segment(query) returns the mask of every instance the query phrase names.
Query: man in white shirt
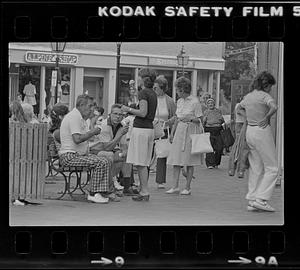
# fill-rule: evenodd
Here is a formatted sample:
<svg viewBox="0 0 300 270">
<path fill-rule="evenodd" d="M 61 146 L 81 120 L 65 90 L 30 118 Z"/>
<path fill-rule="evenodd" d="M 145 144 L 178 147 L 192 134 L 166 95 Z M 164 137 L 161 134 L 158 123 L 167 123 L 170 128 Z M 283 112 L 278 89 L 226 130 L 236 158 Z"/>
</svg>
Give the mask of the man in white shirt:
<svg viewBox="0 0 300 270">
<path fill-rule="evenodd" d="M 59 153 L 60 157 L 60 161 L 63 166 L 77 166 L 88 167 L 92 170 L 91 179 L 90 191 L 87 199 L 96 203 L 107 203 L 109 200 L 109 193 L 112 187 L 111 178 L 111 163 L 109 159 L 92 154 L 89 153 L 89 149 L 88 140 L 92 137 L 100 133 L 101 129 L 97 127 L 89 131 L 87 126 L 86 121 L 93 111 L 94 107 L 93 98 L 85 94 L 77 97 L 76 103 L 76 107 L 65 116 L 61 124 L 60 130 L 61 146 Z"/>
</svg>

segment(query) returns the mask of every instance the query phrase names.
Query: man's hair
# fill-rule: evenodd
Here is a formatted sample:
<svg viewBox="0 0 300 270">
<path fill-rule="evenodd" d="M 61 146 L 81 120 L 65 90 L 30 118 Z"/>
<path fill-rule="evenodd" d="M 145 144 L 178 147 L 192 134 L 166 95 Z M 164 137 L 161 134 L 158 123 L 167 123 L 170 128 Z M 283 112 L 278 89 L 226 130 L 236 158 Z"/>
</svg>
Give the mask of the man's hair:
<svg viewBox="0 0 300 270">
<path fill-rule="evenodd" d="M 154 83 L 157 83 L 161 89 L 165 92 L 168 90 L 168 82 L 166 78 L 162 75 L 160 75 L 155 79 Z"/>
<path fill-rule="evenodd" d="M 179 77 L 176 81 L 175 83 L 175 87 L 182 89 L 184 93 L 190 94 L 191 92 L 191 82 L 188 78 L 184 77 Z"/>
<path fill-rule="evenodd" d="M 113 104 L 111 107 L 111 113 L 113 110 L 114 109 L 116 108 L 121 109 L 122 105 L 123 104 L 121 104 L 115 103 L 117 104 Z"/>
<path fill-rule="evenodd" d="M 89 100 L 94 101 L 93 97 L 90 96 L 86 94 L 81 94 L 83 95 L 79 95 L 76 100 L 76 108 L 77 108 L 81 105 L 85 105 L 87 104 Z"/>
<path fill-rule="evenodd" d="M 260 90 L 264 91 L 266 87 L 270 86 L 268 85 L 273 85 L 277 82 L 276 81 L 273 75 L 267 71 L 262 71 L 264 72 L 259 73 L 254 79 L 250 86 L 250 91 L 251 91 L 255 90 L 253 89 Z"/>
</svg>

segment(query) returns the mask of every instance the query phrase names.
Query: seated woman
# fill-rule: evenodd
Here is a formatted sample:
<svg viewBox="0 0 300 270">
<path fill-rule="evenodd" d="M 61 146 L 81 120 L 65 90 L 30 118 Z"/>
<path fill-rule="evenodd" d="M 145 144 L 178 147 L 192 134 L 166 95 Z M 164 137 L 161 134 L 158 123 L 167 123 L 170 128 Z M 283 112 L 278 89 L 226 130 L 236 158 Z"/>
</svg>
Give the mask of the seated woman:
<svg viewBox="0 0 300 270">
<path fill-rule="evenodd" d="M 36 118 L 34 114 L 34 110 L 32 105 L 28 103 L 22 103 L 21 105 L 23 109 L 25 117 L 27 121 L 27 123 L 36 124 L 34 123 L 39 123 L 39 122 Z"/>
<path fill-rule="evenodd" d="M 10 121 L 23 123 L 27 123 L 27 120 L 24 113 L 23 109 L 21 105 L 18 101 L 14 101 L 10 104 L 9 108 L 10 112 Z"/>
<path fill-rule="evenodd" d="M 57 104 L 54 105 L 50 113 L 51 122 L 50 123 L 49 133 L 54 137 L 56 145 L 59 150 L 60 146 L 60 128 L 61 122 L 64 117 L 69 111 L 68 107 L 65 105 L 57 103 Z"/>
</svg>

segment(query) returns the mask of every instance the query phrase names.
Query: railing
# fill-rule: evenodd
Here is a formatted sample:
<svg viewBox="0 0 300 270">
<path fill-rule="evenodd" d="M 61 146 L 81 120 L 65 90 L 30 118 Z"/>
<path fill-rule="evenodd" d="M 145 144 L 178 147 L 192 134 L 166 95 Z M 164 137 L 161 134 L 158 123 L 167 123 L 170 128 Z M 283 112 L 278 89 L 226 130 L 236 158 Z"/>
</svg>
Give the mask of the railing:
<svg viewBox="0 0 300 270">
<path fill-rule="evenodd" d="M 43 199 L 46 166 L 47 150 L 47 123 L 33 124 L 23 124 L 14 122 L 10 122 L 9 125 L 9 193 L 11 199 L 22 198 L 39 199 Z"/>
</svg>

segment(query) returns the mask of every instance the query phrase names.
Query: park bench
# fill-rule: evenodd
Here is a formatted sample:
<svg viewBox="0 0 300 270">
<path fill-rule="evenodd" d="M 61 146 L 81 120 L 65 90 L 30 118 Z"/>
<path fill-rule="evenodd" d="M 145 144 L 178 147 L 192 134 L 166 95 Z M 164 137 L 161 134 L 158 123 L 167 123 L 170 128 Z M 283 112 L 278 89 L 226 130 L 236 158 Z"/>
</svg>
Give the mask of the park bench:
<svg viewBox="0 0 300 270">
<path fill-rule="evenodd" d="M 75 199 L 73 195 L 78 194 L 74 192 L 79 189 L 82 195 L 86 193 L 83 189 L 88 183 L 90 178 L 91 172 L 89 167 L 79 166 L 62 166 L 59 160 L 58 150 L 52 134 L 48 133 L 47 144 L 47 155 L 48 167 L 54 177 L 59 174 L 63 176 L 64 182 L 64 188 L 61 195 L 52 199 L 62 199 L 67 193 L 73 200 Z M 74 174 L 76 177 L 76 183 L 75 187 L 71 188 L 71 181 Z M 87 179 L 85 183 L 82 183 L 82 173 L 87 172 Z M 53 175 L 53 171 L 55 174 Z"/>
</svg>

